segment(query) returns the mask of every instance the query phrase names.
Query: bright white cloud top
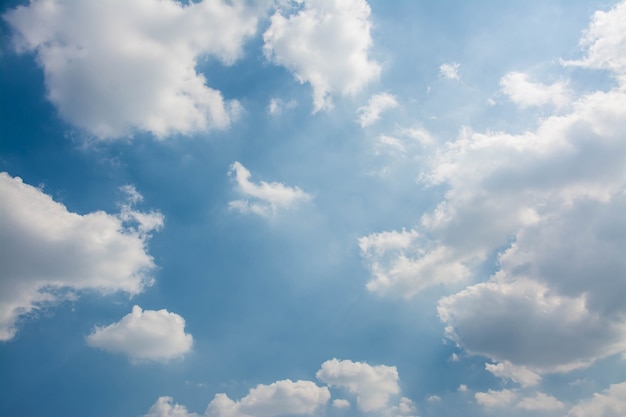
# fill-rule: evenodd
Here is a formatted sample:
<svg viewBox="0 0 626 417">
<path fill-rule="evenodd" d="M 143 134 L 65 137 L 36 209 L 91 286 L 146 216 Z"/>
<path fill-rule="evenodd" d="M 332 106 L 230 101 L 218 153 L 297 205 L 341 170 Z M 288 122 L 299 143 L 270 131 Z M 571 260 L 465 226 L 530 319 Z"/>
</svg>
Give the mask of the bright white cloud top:
<svg viewBox="0 0 626 417">
<path fill-rule="evenodd" d="M 5 173 L 0 173 L 0 223 L 2 247 L 0 254 L 0 274 L 2 278 L 2 290 L 0 294 L 0 340 L 10 340 L 16 335 L 18 321 L 25 315 L 74 296 L 81 291 L 92 290 L 104 294 L 119 291 L 135 296 L 153 283 L 150 273 L 155 267 L 153 259 L 146 250 L 150 232 L 161 229 L 164 217 L 158 212 L 144 213 L 136 211 L 126 204 L 120 214 L 108 214 L 101 211 L 82 215 L 68 211 L 65 206 L 55 201 L 41 190 Z"/>
<path fill-rule="evenodd" d="M 134 360 L 149 360 L 164 361 L 182 356 L 191 349 L 193 342 L 193 336 L 184 332 L 185 320 L 178 314 L 169 312 L 165 309 L 159 310 L 144 310 L 136 305 L 132 308 L 132 312 L 125 316 L 118 322 L 102 327 L 96 327 L 92 333 L 87 336 L 87 342 L 90 346 L 98 348 L 114 353 L 121 353 Z"/>
<path fill-rule="evenodd" d="M 246 198 L 229 202 L 229 208 L 245 213 L 252 213 L 263 216 L 269 216 L 274 214 L 281 209 L 286 209 L 303 202 L 309 201 L 313 196 L 296 187 L 290 187 L 278 182 L 273 182 L 269 183 L 262 181 L 257 184 L 250 181 L 251 173 L 240 162 L 236 162 L 231 165 L 229 173 L 235 184 L 237 191 Z"/>
<path fill-rule="evenodd" d="M 563 107 L 571 102 L 570 93 L 566 83 L 562 82 L 558 82 L 548 85 L 530 82 L 528 74 L 520 73 L 521 72 L 511 72 L 502 77 L 500 83 L 503 93 L 507 95 L 511 100 L 522 108 L 536 106 L 542 106 L 550 104 L 557 108 Z"/>
<path fill-rule="evenodd" d="M 333 359 L 323 363 L 321 369 L 317 372 L 316 377 L 330 386 L 343 387 L 356 396 L 357 405 L 361 411 L 368 412 L 386 408 L 392 395 L 399 394 L 400 390 L 398 383 L 398 373 L 396 367 L 382 365 L 372 366 L 367 363 Z"/>
<path fill-rule="evenodd" d="M 267 58 L 273 62 L 289 69 L 300 83 L 309 83 L 313 90 L 314 112 L 329 110 L 333 107 L 332 95 L 337 92 L 344 95 L 358 92 L 367 84 L 380 76 L 381 66 L 367 55 L 372 42 L 370 31 L 370 7 L 365 0 L 349 0 L 338 2 L 319 0 L 306 0 L 295 6 L 291 3 L 283 9 L 279 9 L 271 18 L 271 25 L 264 34 L 264 51 Z"/>
<path fill-rule="evenodd" d="M 239 102 L 224 99 L 220 92 L 208 86 L 205 77 L 194 69 L 201 57 L 216 57 L 225 64 L 231 64 L 240 56 L 244 40 L 256 32 L 257 16 L 241 2 L 206 1 L 184 5 L 173 0 L 132 2 L 120 1 L 90 2 L 70 2 L 62 0 L 34 1 L 27 7 L 19 7 L 5 14 L 4 18 L 16 30 L 15 46 L 18 51 L 36 52 L 38 62 L 44 70 L 48 98 L 57 108 L 60 116 L 72 124 L 102 139 L 123 137 L 138 132 L 149 132 L 161 139 L 173 134 L 188 134 L 227 127 L 240 111 Z"/>
</svg>

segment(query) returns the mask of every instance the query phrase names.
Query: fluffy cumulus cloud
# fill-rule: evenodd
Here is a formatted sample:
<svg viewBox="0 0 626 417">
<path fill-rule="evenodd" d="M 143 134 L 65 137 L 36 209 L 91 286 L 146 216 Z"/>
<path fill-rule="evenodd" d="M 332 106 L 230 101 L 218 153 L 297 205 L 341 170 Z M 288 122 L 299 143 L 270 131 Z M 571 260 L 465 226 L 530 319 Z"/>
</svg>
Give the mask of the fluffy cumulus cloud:
<svg viewBox="0 0 626 417">
<path fill-rule="evenodd" d="M 426 288 L 436 285 L 456 282 L 466 277 L 469 273 L 466 266 L 459 262 L 454 251 L 450 248 L 441 246 L 429 252 L 423 248 L 427 244 L 422 236 L 415 230 L 390 231 L 370 234 L 359 239 L 359 245 L 362 257 L 367 261 L 373 278 L 367 284 L 367 288 L 371 291 L 383 294 L 391 294 L 406 297 L 410 297 Z"/>
<path fill-rule="evenodd" d="M 486 392 L 479 392 L 475 394 L 475 399 L 477 403 L 485 407 L 503 407 L 511 405 L 518 397 L 517 391 L 505 389 L 500 391 L 489 390 Z"/>
<path fill-rule="evenodd" d="M 233 401 L 225 394 L 217 394 L 208 406 L 205 414 L 210 417 L 269 417 L 285 415 L 312 415 L 320 407 L 326 404 L 330 398 L 330 393 L 327 387 L 319 387 L 314 382 L 298 380 L 294 382 L 290 380 L 283 380 L 267 385 L 261 384 L 250 390 L 248 394 L 238 401 Z"/>
<path fill-rule="evenodd" d="M 566 65 L 574 65 L 589 68 L 608 70 L 615 74 L 622 83 L 626 82 L 626 56 L 623 52 L 626 48 L 626 33 L 624 30 L 624 23 L 626 20 L 626 2 L 622 1 L 609 11 L 596 11 L 589 27 L 580 41 L 581 47 L 585 49 L 588 54 L 583 59 L 565 62 Z"/>
<path fill-rule="evenodd" d="M 173 403 L 173 399 L 170 397 L 164 396 L 159 398 L 152 406 L 144 417 L 200 417 L 198 414 L 190 412 L 183 406 L 179 404 Z"/>
<path fill-rule="evenodd" d="M 287 379 L 268 384 L 260 384 L 249 390 L 248 394 L 238 400 L 234 400 L 224 393 L 216 394 L 205 410 L 204 415 L 208 417 L 270 417 L 288 415 L 324 415 L 330 406 L 336 409 L 350 408 L 352 400 L 337 398 L 330 402 L 332 389 L 346 390 L 356 398 L 357 407 L 364 412 L 375 412 L 387 417 L 415 417 L 416 409 L 415 404 L 407 397 L 396 397 L 400 392 L 398 374 L 395 366 L 373 366 L 363 362 L 333 359 L 323 363 L 316 377 L 328 386 L 319 386 L 315 382 L 303 380 L 294 381 Z M 171 397 L 160 397 L 144 417 L 197 417 L 197 414 L 189 412 L 184 406 L 174 403 Z"/>
<path fill-rule="evenodd" d="M 471 281 L 476 283 L 439 301 L 438 311 L 448 336 L 469 352 L 486 356 L 499 363 L 489 368 L 495 375 L 529 386 L 537 382 L 540 375 L 547 372 L 561 372 L 585 366 L 597 360 L 626 350 L 626 306 L 623 295 L 626 291 L 626 260 L 622 253 L 626 243 L 626 103 L 626 92 L 621 81 L 625 69 L 620 63 L 624 58 L 623 35 L 626 31 L 625 2 L 608 11 L 596 14 L 583 42 L 587 47 L 586 66 L 606 68 L 616 74 L 616 84 L 604 90 L 588 92 L 566 103 L 567 111 L 544 117 L 533 130 L 515 134 L 500 132 L 479 133 L 467 128 L 462 129 L 457 139 L 440 145 L 432 154 L 429 168 L 419 179 L 424 186 L 446 186 L 446 193 L 436 208 L 422 217 L 419 225 L 409 231 L 375 233 L 360 239 L 361 253 L 368 263 L 372 277 L 367 288 L 378 293 L 410 296 L 436 283 Z M 492 266 L 483 262 L 497 254 L 497 264 Z M 601 21 L 613 28 L 609 32 L 597 25 Z M 484 273 L 485 269 L 496 270 L 492 275 Z"/>
<path fill-rule="evenodd" d="M 363 362 L 355 362 L 348 360 L 341 360 L 333 359 L 323 363 L 321 369 L 317 372 L 316 377 L 330 386 L 341 387 L 356 395 L 357 405 L 361 410 L 367 412 L 386 408 L 391 396 L 399 393 L 397 367 L 381 365 L 373 366 Z"/>
<path fill-rule="evenodd" d="M 595 393 L 592 398 L 584 400 L 570 410 L 566 417 L 614 417 L 626 415 L 626 382 L 614 384 L 601 393 Z"/>
<path fill-rule="evenodd" d="M 361 127 L 365 127 L 373 124 L 380 119 L 381 113 L 387 110 L 399 106 L 395 96 L 388 93 L 380 93 L 371 96 L 366 106 L 360 107 L 357 112 L 358 114 L 358 121 Z"/>
<path fill-rule="evenodd" d="M 291 2 L 271 16 L 271 25 L 264 34 L 264 53 L 269 60 L 290 70 L 299 82 L 310 84 L 313 89 L 314 112 L 332 108 L 332 93 L 351 94 L 357 92 L 369 82 L 378 78 L 381 70 L 379 64 L 369 58 L 368 51 L 372 43 L 370 32 L 370 8 L 365 0 L 330 1 L 326 0 L 306 0 L 299 2 Z"/>
<path fill-rule="evenodd" d="M 0 340 L 9 340 L 14 337 L 18 320 L 27 314 L 73 296 L 84 290 L 98 291 L 104 294 L 119 291 L 134 295 L 139 293 L 154 280 L 149 275 L 155 265 L 147 250 L 147 243 L 151 232 L 163 226 L 163 216 L 157 212 L 144 213 L 134 210 L 131 203 L 122 205 L 122 211 L 118 214 L 110 214 L 100 211 L 82 215 L 68 211 L 65 206 L 55 201 L 41 190 L 5 173 L 0 173 L 0 239 L 2 246 L 0 253 L 0 277 L 2 284 L 0 295 Z"/>
<path fill-rule="evenodd" d="M 500 83 L 503 93 L 507 95 L 512 101 L 522 108 L 528 107 L 550 105 L 559 108 L 566 106 L 571 101 L 567 83 L 563 82 L 558 82 L 548 85 L 533 82 L 529 80 L 527 74 L 519 72 L 510 72 L 501 79 Z"/>
<path fill-rule="evenodd" d="M 626 350 L 626 324 L 623 319 L 626 306 L 624 302 L 626 266 L 621 250 L 626 246 L 626 226 L 623 215 L 626 210 L 625 111 L 626 103 L 620 67 L 624 48 L 618 48 L 624 30 L 613 30 L 609 39 L 601 39 L 597 20 L 623 29 L 622 4 L 608 12 L 597 13 L 585 39 L 594 38 L 584 63 L 588 67 L 609 69 L 617 75 L 618 85 L 605 91 L 591 92 L 574 101 L 563 83 L 549 85 L 530 83 L 524 74 L 509 74 L 503 78 L 503 88 L 521 106 L 550 104 L 569 113 L 545 118 L 537 129 L 520 134 L 493 133 L 481 134 L 465 128 L 456 141 L 445 145 L 433 157 L 433 171 L 421 177 L 425 184 L 445 184 L 449 187 L 444 199 L 437 209 L 423 217 L 420 227 L 409 230 L 374 233 L 359 240 L 362 255 L 368 263 L 373 276 L 367 287 L 379 293 L 394 293 L 410 296 L 427 287 L 424 283 L 461 280 L 468 277 L 482 280 L 475 267 L 489 254 L 499 250 L 498 270 L 487 282 L 479 283 L 439 301 L 439 315 L 447 326 L 447 334 L 469 352 L 487 356 L 500 363 L 486 365 L 486 369 L 497 377 L 514 381 L 523 388 L 539 384 L 542 373 L 569 370 Z M 531 412 L 559 412 L 565 405 L 556 398 L 540 392 L 529 395 L 518 389 L 476 393 L 475 400 L 486 407 L 511 406 Z M 616 416 L 624 414 L 624 396 L 619 384 L 572 408 L 569 416 Z M 448 255 L 440 258 L 440 268 L 457 265 L 456 271 L 438 274 L 436 262 L 431 270 L 420 268 L 421 263 L 446 250 Z M 598 45 L 603 45 L 603 58 L 589 58 L 598 53 Z"/>
<path fill-rule="evenodd" d="M 15 32 L 14 43 L 19 52 L 33 51 L 44 72 L 47 96 L 63 119 L 99 138 L 113 138 L 130 135 L 137 131 L 149 132 L 159 138 L 174 134 L 188 134 L 228 126 L 239 111 L 239 102 L 225 100 L 220 92 L 208 86 L 206 78 L 195 70 L 200 57 L 214 57 L 228 65 L 240 56 L 243 39 L 255 33 L 257 24 L 256 9 L 250 9 L 241 1 L 204 1 L 187 4 L 171 0 L 80 2 L 61 0 L 37 0 L 8 12 L 3 17 Z"/>
<path fill-rule="evenodd" d="M 564 408 L 564 404 L 560 401 L 554 397 L 541 392 L 537 392 L 534 396 L 526 397 L 519 401 L 515 407 L 531 411 L 544 411 L 559 410 Z"/>
<path fill-rule="evenodd" d="M 269 183 L 262 181 L 259 183 L 255 183 L 250 180 L 251 174 L 241 163 L 237 162 L 232 164 L 229 174 L 235 183 L 236 190 L 245 198 L 229 202 L 229 208 L 245 213 L 254 213 L 258 215 L 265 216 L 273 215 L 280 209 L 286 209 L 303 202 L 308 201 L 313 197 L 297 187 L 290 187 L 278 182 L 273 182 Z"/>
<path fill-rule="evenodd" d="M 182 356 L 192 348 L 193 339 L 191 335 L 185 333 L 185 321 L 180 315 L 163 310 L 143 310 L 138 306 L 134 306 L 131 313 L 123 317 L 120 321 L 104 327 L 96 327 L 92 333 L 87 337 L 87 344 L 114 353 L 121 353 L 134 360 L 151 360 L 162 361 Z"/>
</svg>

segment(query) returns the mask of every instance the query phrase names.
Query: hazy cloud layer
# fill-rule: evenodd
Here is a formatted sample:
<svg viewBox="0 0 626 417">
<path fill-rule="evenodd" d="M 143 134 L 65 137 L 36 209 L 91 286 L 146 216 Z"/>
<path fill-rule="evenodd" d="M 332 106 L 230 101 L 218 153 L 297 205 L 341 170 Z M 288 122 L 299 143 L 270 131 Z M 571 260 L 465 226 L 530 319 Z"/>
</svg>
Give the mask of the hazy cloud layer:
<svg viewBox="0 0 626 417">
<path fill-rule="evenodd" d="M 77 2 L 62 0 L 37 0 L 8 12 L 3 16 L 15 32 L 14 44 L 19 51 L 33 51 L 44 73 L 48 99 L 57 107 L 59 115 L 68 122 L 102 139 L 127 136 L 136 131 L 150 132 L 160 139 L 173 134 L 190 134 L 215 128 L 225 128 L 238 116 L 240 106 L 237 101 L 225 100 L 220 92 L 208 86 L 204 75 L 195 72 L 199 57 L 214 57 L 228 65 L 240 57 L 243 40 L 255 33 L 257 23 L 256 10 L 247 8 L 243 1 L 204 1 L 185 5 L 172 0 Z"/>
<path fill-rule="evenodd" d="M 169 312 L 165 309 L 159 310 L 143 310 L 136 305 L 132 308 L 132 312 L 125 316 L 118 322 L 102 327 L 96 327 L 92 333 L 87 336 L 87 342 L 90 346 L 95 347 L 114 353 L 121 353 L 134 360 L 150 360 L 163 361 L 182 356 L 192 348 L 193 337 L 185 332 L 185 320 L 178 314 Z"/>
<path fill-rule="evenodd" d="M 28 313 L 68 298 L 83 290 L 93 290 L 105 294 L 120 290 L 134 296 L 152 283 L 151 270 L 155 267 L 152 257 L 146 252 L 149 233 L 162 227 L 164 217 L 158 212 L 144 213 L 134 210 L 131 204 L 123 204 L 121 214 L 110 214 L 100 211 L 83 215 L 73 213 L 39 189 L 24 183 L 19 177 L 14 178 L 5 173 L 0 173 L 0 222 L 2 249 L 0 253 L 0 276 L 2 280 L 2 290 L 0 294 L 0 340 L 9 340 L 14 337 L 18 320 Z"/>
<path fill-rule="evenodd" d="M 332 93 L 352 94 L 360 90 L 368 83 L 378 78 L 381 70 L 379 64 L 369 58 L 368 51 L 372 43 L 370 32 L 370 7 L 365 0 L 349 0 L 338 2 L 331 2 L 323 0 L 305 0 L 293 10 L 288 6 L 278 10 L 271 18 L 271 25 L 264 34 L 264 53 L 269 60 L 290 70 L 300 83 L 309 83 L 313 90 L 314 112 L 333 108 Z"/>
</svg>

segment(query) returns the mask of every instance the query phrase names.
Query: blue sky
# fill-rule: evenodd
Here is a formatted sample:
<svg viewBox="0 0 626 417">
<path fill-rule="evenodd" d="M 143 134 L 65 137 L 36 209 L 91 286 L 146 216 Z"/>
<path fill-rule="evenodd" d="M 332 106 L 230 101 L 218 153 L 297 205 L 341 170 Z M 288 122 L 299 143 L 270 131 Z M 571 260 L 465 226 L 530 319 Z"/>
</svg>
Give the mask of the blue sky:
<svg viewBox="0 0 626 417">
<path fill-rule="evenodd" d="M 5 2 L 1 11 L 0 98 L 0 392 L 0 416 L 124 416 L 177 417 L 372 416 L 395 417 L 475 416 L 618 417 L 626 414 L 626 139 L 626 2 L 599 1 L 296 1 L 148 0 L 89 2 L 37 0 Z"/>
</svg>

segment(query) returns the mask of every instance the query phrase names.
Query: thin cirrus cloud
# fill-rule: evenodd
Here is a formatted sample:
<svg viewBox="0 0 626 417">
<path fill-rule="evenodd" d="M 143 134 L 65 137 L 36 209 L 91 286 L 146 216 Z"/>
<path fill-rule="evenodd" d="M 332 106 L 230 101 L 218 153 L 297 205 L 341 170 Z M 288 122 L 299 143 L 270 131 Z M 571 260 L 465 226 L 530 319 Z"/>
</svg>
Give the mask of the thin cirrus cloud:
<svg viewBox="0 0 626 417">
<path fill-rule="evenodd" d="M 365 0 L 350 0 L 338 2 L 331 2 L 316 0 L 305 0 L 297 12 L 288 15 L 289 10 L 279 10 L 272 16 L 270 25 L 264 34 L 264 53 L 271 62 L 286 67 L 300 83 L 309 83 L 313 90 L 313 112 L 328 110 L 333 107 L 332 94 L 339 93 L 344 95 L 356 93 L 368 83 L 377 79 L 381 71 L 381 66 L 367 55 L 372 42 L 370 31 L 370 7 Z"/>
<path fill-rule="evenodd" d="M 147 252 L 147 245 L 151 232 L 158 230 L 163 226 L 163 216 L 157 212 L 144 213 L 133 209 L 132 204 L 124 204 L 120 214 L 109 214 L 99 211 L 82 215 L 72 212 L 39 189 L 24 183 L 19 177 L 12 177 L 6 173 L 0 173 L 0 222 L 2 249 L 0 253 L 0 272 L 3 290 L 0 294 L 0 340 L 10 340 L 16 335 L 18 322 L 30 313 L 54 304 L 85 290 L 93 290 L 104 294 L 119 291 L 134 295 L 140 293 L 154 281 L 150 274 L 155 267 L 153 259 Z M 131 200 L 140 196 L 133 187 L 126 186 L 126 191 L 132 191 Z"/>
<path fill-rule="evenodd" d="M 192 335 L 185 333 L 185 321 L 180 315 L 164 310 L 144 310 L 135 304 L 130 313 L 117 322 L 103 327 L 96 327 L 92 333 L 85 338 L 90 346 L 114 353 L 123 354 L 136 361 L 148 360 L 155 361 L 166 361 L 173 358 L 181 357 L 191 349 L 193 342 Z"/>
<path fill-rule="evenodd" d="M 140 2 L 113 1 L 99 2 L 70 2 L 63 0 L 38 0 L 5 13 L 2 18 L 15 30 L 14 44 L 18 52 L 34 52 L 44 73 L 48 99 L 53 103 L 64 120 L 98 138 L 107 139 L 129 136 L 136 132 L 148 132 L 161 139 L 174 134 L 188 134 L 227 127 L 238 115 L 241 106 L 237 101 L 224 99 L 220 92 L 206 85 L 206 79 L 194 69 L 200 56 L 214 56 L 226 64 L 233 63 L 241 54 L 243 41 L 256 32 L 257 21 L 256 10 L 248 7 L 242 2 L 206 1 L 184 5 L 179 2 L 151 0 Z"/>
<path fill-rule="evenodd" d="M 236 162 L 231 165 L 229 173 L 235 184 L 236 190 L 245 198 L 229 202 L 229 208 L 244 213 L 253 213 L 262 216 L 269 216 L 275 214 L 278 210 L 287 209 L 301 203 L 311 200 L 312 196 L 297 187 L 290 187 L 278 182 L 265 182 L 255 183 L 250 180 L 252 174 L 241 163 Z"/>
<path fill-rule="evenodd" d="M 395 96 L 388 93 L 381 93 L 371 96 L 366 106 L 361 107 L 357 110 L 358 116 L 358 121 L 361 127 L 366 127 L 371 125 L 378 121 L 382 112 L 397 107 L 398 103 Z"/>
<path fill-rule="evenodd" d="M 626 266 L 621 250 L 626 244 L 624 217 L 626 206 L 624 166 L 626 119 L 626 94 L 624 90 L 623 37 L 625 2 L 609 11 L 596 13 L 581 43 L 587 56 L 575 62 L 581 66 L 611 70 L 617 82 L 611 89 L 587 92 L 575 100 L 562 95 L 558 101 L 568 111 L 540 119 L 537 128 L 520 133 L 494 132 L 478 133 L 464 127 L 456 140 L 439 147 L 430 158 L 431 168 L 418 177 L 425 187 L 447 185 L 447 192 L 434 210 L 423 215 L 418 226 L 410 230 L 379 232 L 360 238 L 361 253 L 372 273 L 367 288 L 379 294 L 411 296 L 433 285 L 464 282 L 470 279 L 477 283 L 439 300 L 438 313 L 446 328 L 446 334 L 469 353 L 482 355 L 508 366 L 493 369 L 499 376 L 530 386 L 537 375 L 580 368 L 626 349 L 626 323 L 623 319 Z M 499 255 L 499 261 L 494 275 L 484 276 L 478 272 L 490 255 Z M 524 376 L 519 369 L 531 372 Z"/>
</svg>

